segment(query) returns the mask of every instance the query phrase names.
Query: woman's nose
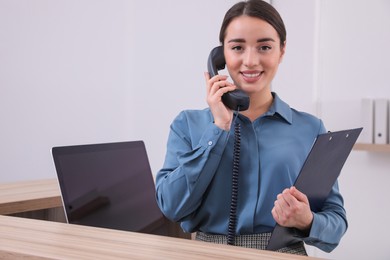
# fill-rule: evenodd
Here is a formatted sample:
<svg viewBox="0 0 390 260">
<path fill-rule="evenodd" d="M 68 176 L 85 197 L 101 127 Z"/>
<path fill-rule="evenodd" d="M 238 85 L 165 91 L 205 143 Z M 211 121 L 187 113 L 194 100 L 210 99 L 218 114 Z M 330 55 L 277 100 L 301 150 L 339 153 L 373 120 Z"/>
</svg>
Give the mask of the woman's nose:
<svg viewBox="0 0 390 260">
<path fill-rule="evenodd" d="M 258 65 L 259 61 L 259 56 L 256 50 L 248 49 L 245 53 L 244 58 L 244 62 L 243 62 L 246 67 L 251 68 L 257 65 Z"/>
</svg>

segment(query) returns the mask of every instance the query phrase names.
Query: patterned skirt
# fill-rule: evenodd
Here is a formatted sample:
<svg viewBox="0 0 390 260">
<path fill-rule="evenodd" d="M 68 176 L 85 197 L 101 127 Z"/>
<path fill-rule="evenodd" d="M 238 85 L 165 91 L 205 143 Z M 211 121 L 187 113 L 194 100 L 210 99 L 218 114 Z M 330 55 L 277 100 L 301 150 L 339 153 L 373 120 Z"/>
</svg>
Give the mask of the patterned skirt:
<svg viewBox="0 0 390 260">
<path fill-rule="evenodd" d="M 270 232 L 268 233 L 264 233 L 247 235 L 243 235 L 235 236 L 235 246 L 265 250 L 267 246 L 272 233 Z M 196 232 L 195 240 L 214 243 L 219 244 L 227 244 L 227 235 L 219 235 L 209 234 L 201 232 Z M 287 253 L 308 256 L 304 246 L 303 242 L 299 242 L 290 246 L 279 249 L 277 252 Z"/>
</svg>

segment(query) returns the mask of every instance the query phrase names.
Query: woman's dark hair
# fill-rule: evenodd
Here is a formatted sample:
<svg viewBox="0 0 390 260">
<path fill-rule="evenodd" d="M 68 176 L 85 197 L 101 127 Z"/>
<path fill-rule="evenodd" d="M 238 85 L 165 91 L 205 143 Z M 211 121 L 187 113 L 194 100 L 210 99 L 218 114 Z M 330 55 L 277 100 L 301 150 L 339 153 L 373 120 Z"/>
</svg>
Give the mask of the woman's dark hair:
<svg viewBox="0 0 390 260">
<path fill-rule="evenodd" d="M 261 0 L 251 0 L 240 2 L 232 6 L 227 12 L 224 17 L 220 31 L 219 39 L 222 46 L 226 35 L 226 30 L 231 21 L 235 18 L 240 16 L 245 15 L 252 17 L 258 18 L 265 21 L 271 25 L 277 32 L 279 36 L 280 40 L 280 47 L 283 48 L 286 40 L 286 31 L 284 23 L 280 15 L 276 9 L 271 5 Z"/>
</svg>

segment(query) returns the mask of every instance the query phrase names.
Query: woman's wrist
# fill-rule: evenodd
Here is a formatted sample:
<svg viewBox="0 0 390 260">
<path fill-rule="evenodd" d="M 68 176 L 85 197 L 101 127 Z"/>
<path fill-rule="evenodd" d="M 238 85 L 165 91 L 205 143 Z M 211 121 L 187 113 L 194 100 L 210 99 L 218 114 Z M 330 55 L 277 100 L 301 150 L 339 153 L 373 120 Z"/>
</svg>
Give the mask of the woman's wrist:
<svg viewBox="0 0 390 260">
<path fill-rule="evenodd" d="M 230 125 L 232 124 L 228 123 L 223 123 L 215 121 L 214 120 L 214 124 L 221 129 L 225 131 L 229 131 L 230 129 Z"/>
</svg>

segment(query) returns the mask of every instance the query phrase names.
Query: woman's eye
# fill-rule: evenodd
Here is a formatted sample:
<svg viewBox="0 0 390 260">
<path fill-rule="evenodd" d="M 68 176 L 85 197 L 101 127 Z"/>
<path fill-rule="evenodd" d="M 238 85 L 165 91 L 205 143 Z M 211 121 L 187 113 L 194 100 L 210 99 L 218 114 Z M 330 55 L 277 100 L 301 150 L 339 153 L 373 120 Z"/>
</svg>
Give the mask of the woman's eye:
<svg viewBox="0 0 390 260">
<path fill-rule="evenodd" d="M 267 51 L 271 49 L 271 47 L 269 46 L 262 46 L 258 49 L 261 51 Z"/>
<path fill-rule="evenodd" d="M 243 49 L 241 46 L 235 46 L 231 48 L 233 49 L 231 50 L 240 51 Z"/>
</svg>

